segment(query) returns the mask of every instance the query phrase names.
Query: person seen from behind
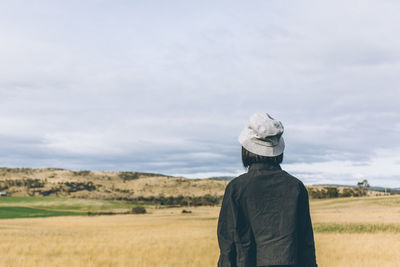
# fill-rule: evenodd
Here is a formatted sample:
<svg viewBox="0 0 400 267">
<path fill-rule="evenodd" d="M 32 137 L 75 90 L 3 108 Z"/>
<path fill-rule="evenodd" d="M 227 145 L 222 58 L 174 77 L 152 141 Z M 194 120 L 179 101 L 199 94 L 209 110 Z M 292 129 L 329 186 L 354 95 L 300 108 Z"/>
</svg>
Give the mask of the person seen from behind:
<svg viewBox="0 0 400 267">
<path fill-rule="evenodd" d="M 282 123 L 274 119 L 269 114 L 259 112 L 251 116 L 249 124 L 240 134 L 239 141 L 242 146 L 242 162 L 247 172 L 232 180 L 226 188 L 219 216 L 217 233 L 220 250 L 220 256 L 218 262 L 218 267 L 288 266 L 297 267 L 316 267 L 315 246 L 309 208 L 309 203 L 307 190 L 301 181 L 281 169 L 280 164 L 283 160 L 284 142 L 282 135 L 284 131 Z"/>
</svg>

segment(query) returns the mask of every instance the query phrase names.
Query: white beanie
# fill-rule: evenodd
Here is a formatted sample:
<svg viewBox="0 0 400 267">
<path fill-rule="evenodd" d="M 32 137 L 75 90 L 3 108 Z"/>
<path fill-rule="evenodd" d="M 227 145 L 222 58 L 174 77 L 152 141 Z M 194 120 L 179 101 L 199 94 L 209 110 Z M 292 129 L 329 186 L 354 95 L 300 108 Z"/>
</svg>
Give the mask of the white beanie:
<svg viewBox="0 0 400 267">
<path fill-rule="evenodd" d="M 279 155 L 283 153 L 285 145 L 282 135 L 284 131 L 283 126 L 281 122 L 274 119 L 267 113 L 257 112 L 251 116 L 248 126 L 243 129 L 238 139 L 240 144 L 247 150 L 253 153 L 258 155 L 270 157 L 274 157 Z"/>
</svg>

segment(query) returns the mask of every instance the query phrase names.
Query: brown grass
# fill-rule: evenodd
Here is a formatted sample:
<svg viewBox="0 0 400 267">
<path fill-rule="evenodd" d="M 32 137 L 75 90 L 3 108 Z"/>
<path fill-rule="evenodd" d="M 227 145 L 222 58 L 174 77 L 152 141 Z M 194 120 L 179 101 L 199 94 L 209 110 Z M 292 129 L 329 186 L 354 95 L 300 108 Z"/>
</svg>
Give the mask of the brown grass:
<svg viewBox="0 0 400 267">
<path fill-rule="evenodd" d="M 311 200 L 312 218 L 314 223 L 372 223 L 377 224 L 382 223 L 387 224 L 400 222 L 400 196 L 375 197 L 342 198 L 337 199 L 315 200 Z"/>
<path fill-rule="evenodd" d="M 0 221 L 0 266 L 145 266 L 215 266 L 218 258 L 218 248 L 216 236 L 216 227 L 219 208 L 214 207 L 191 208 L 192 214 L 181 214 L 181 209 L 150 209 L 151 214 L 91 217 L 60 217 L 37 219 L 17 219 Z M 319 267 L 342 267 L 397 266 L 400 261 L 400 234 L 396 229 L 400 228 L 398 206 L 395 205 L 400 197 L 382 197 L 380 198 L 345 199 L 311 201 L 313 223 L 317 225 L 328 224 L 350 227 L 368 226 L 360 229 L 367 232 L 324 232 L 316 229 L 315 236 Z M 368 232 L 370 225 L 374 231 Z"/>
<path fill-rule="evenodd" d="M 69 217 L 32 220 L 33 219 L 3 220 L 0 229 L 0 252 L 2 256 L 0 260 L 0 266 L 214 266 L 218 253 L 215 235 L 216 220 L 207 216 L 210 212 L 215 214 L 218 208 L 199 208 L 189 215 L 181 215 L 179 210 L 160 210 L 156 214 L 144 215 L 132 215 L 89 218 L 85 217 L 75 218 Z"/>
<path fill-rule="evenodd" d="M 399 266 L 400 258 L 400 234 L 381 233 L 369 234 L 352 234 L 316 233 L 316 244 L 318 264 L 322 267 L 378 267 L 390 267 Z"/>
</svg>

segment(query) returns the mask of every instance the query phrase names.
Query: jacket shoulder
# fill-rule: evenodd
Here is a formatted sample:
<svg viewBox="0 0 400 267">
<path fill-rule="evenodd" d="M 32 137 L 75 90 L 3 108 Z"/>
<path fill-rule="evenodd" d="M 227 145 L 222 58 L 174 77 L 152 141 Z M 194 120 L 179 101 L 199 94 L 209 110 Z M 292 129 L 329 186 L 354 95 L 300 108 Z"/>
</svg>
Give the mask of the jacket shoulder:
<svg viewBox="0 0 400 267">
<path fill-rule="evenodd" d="M 230 194 L 238 196 L 243 189 L 250 180 L 249 177 L 248 173 L 244 173 L 236 177 L 229 182 L 226 187 L 226 193 L 230 193 Z"/>
<path fill-rule="evenodd" d="M 282 171 L 291 183 L 293 183 L 293 185 L 296 185 L 301 194 L 307 194 L 308 196 L 308 192 L 306 187 L 302 181 L 296 177 L 292 175 L 285 171 Z"/>
<path fill-rule="evenodd" d="M 250 173 L 244 173 L 236 177 L 229 182 L 227 186 L 232 187 L 230 188 L 234 189 L 238 187 L 242 188 L 245 185 L 251 180 L 251 175 L 248 174 Z"/>
<path fill-rule="evenodd" d="M 293 182 L 298 184 L 304 186 L 303 182 L 301 180 L 294 176 L 284 170 L 282 170 L 283 175 L 284 175 L 289 179 L 293 181 Z"/>
</svg>

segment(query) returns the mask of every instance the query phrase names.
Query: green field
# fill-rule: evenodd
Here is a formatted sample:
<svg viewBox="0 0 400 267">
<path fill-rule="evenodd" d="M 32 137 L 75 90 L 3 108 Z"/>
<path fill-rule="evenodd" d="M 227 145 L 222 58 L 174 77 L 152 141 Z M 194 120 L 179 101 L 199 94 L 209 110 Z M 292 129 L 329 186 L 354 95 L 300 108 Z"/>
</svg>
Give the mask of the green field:
<svg viewBox="0 0 400 267">
<path fill-rule="evenodd" d="M 57 211 L 53 210 L 41 209 L 37 208 L 21 207 L 10 206 L 8 207 L 0 207 L 0 219 L 21 218 L 45 217 L 60 216 L 74 216 L 85 215 L 88 213 L 79 212 Z"/>
<path fill-rule="evenodd" d="M 374 233 L 383 232 L 396 233 L 400 233 L 400 225 L 396 224 L 383 224 L 361 223 L 314 223 L 313 228 L 314 232 L 319 233 Z"/>
<path fill-rule="evenodd" d="M 77 199 L 71 198 L 45 197 L 0 197 L 0 219 L 21 218 L 43 217 L 60 216 L 70 216 L 87 215 L 88 212 L 96 213 L 97 212 L 111 211 L 116 212 L 127 211 L 136 205 L 133 203 L 122 201 L 100 200 Z"/>
</svg>

